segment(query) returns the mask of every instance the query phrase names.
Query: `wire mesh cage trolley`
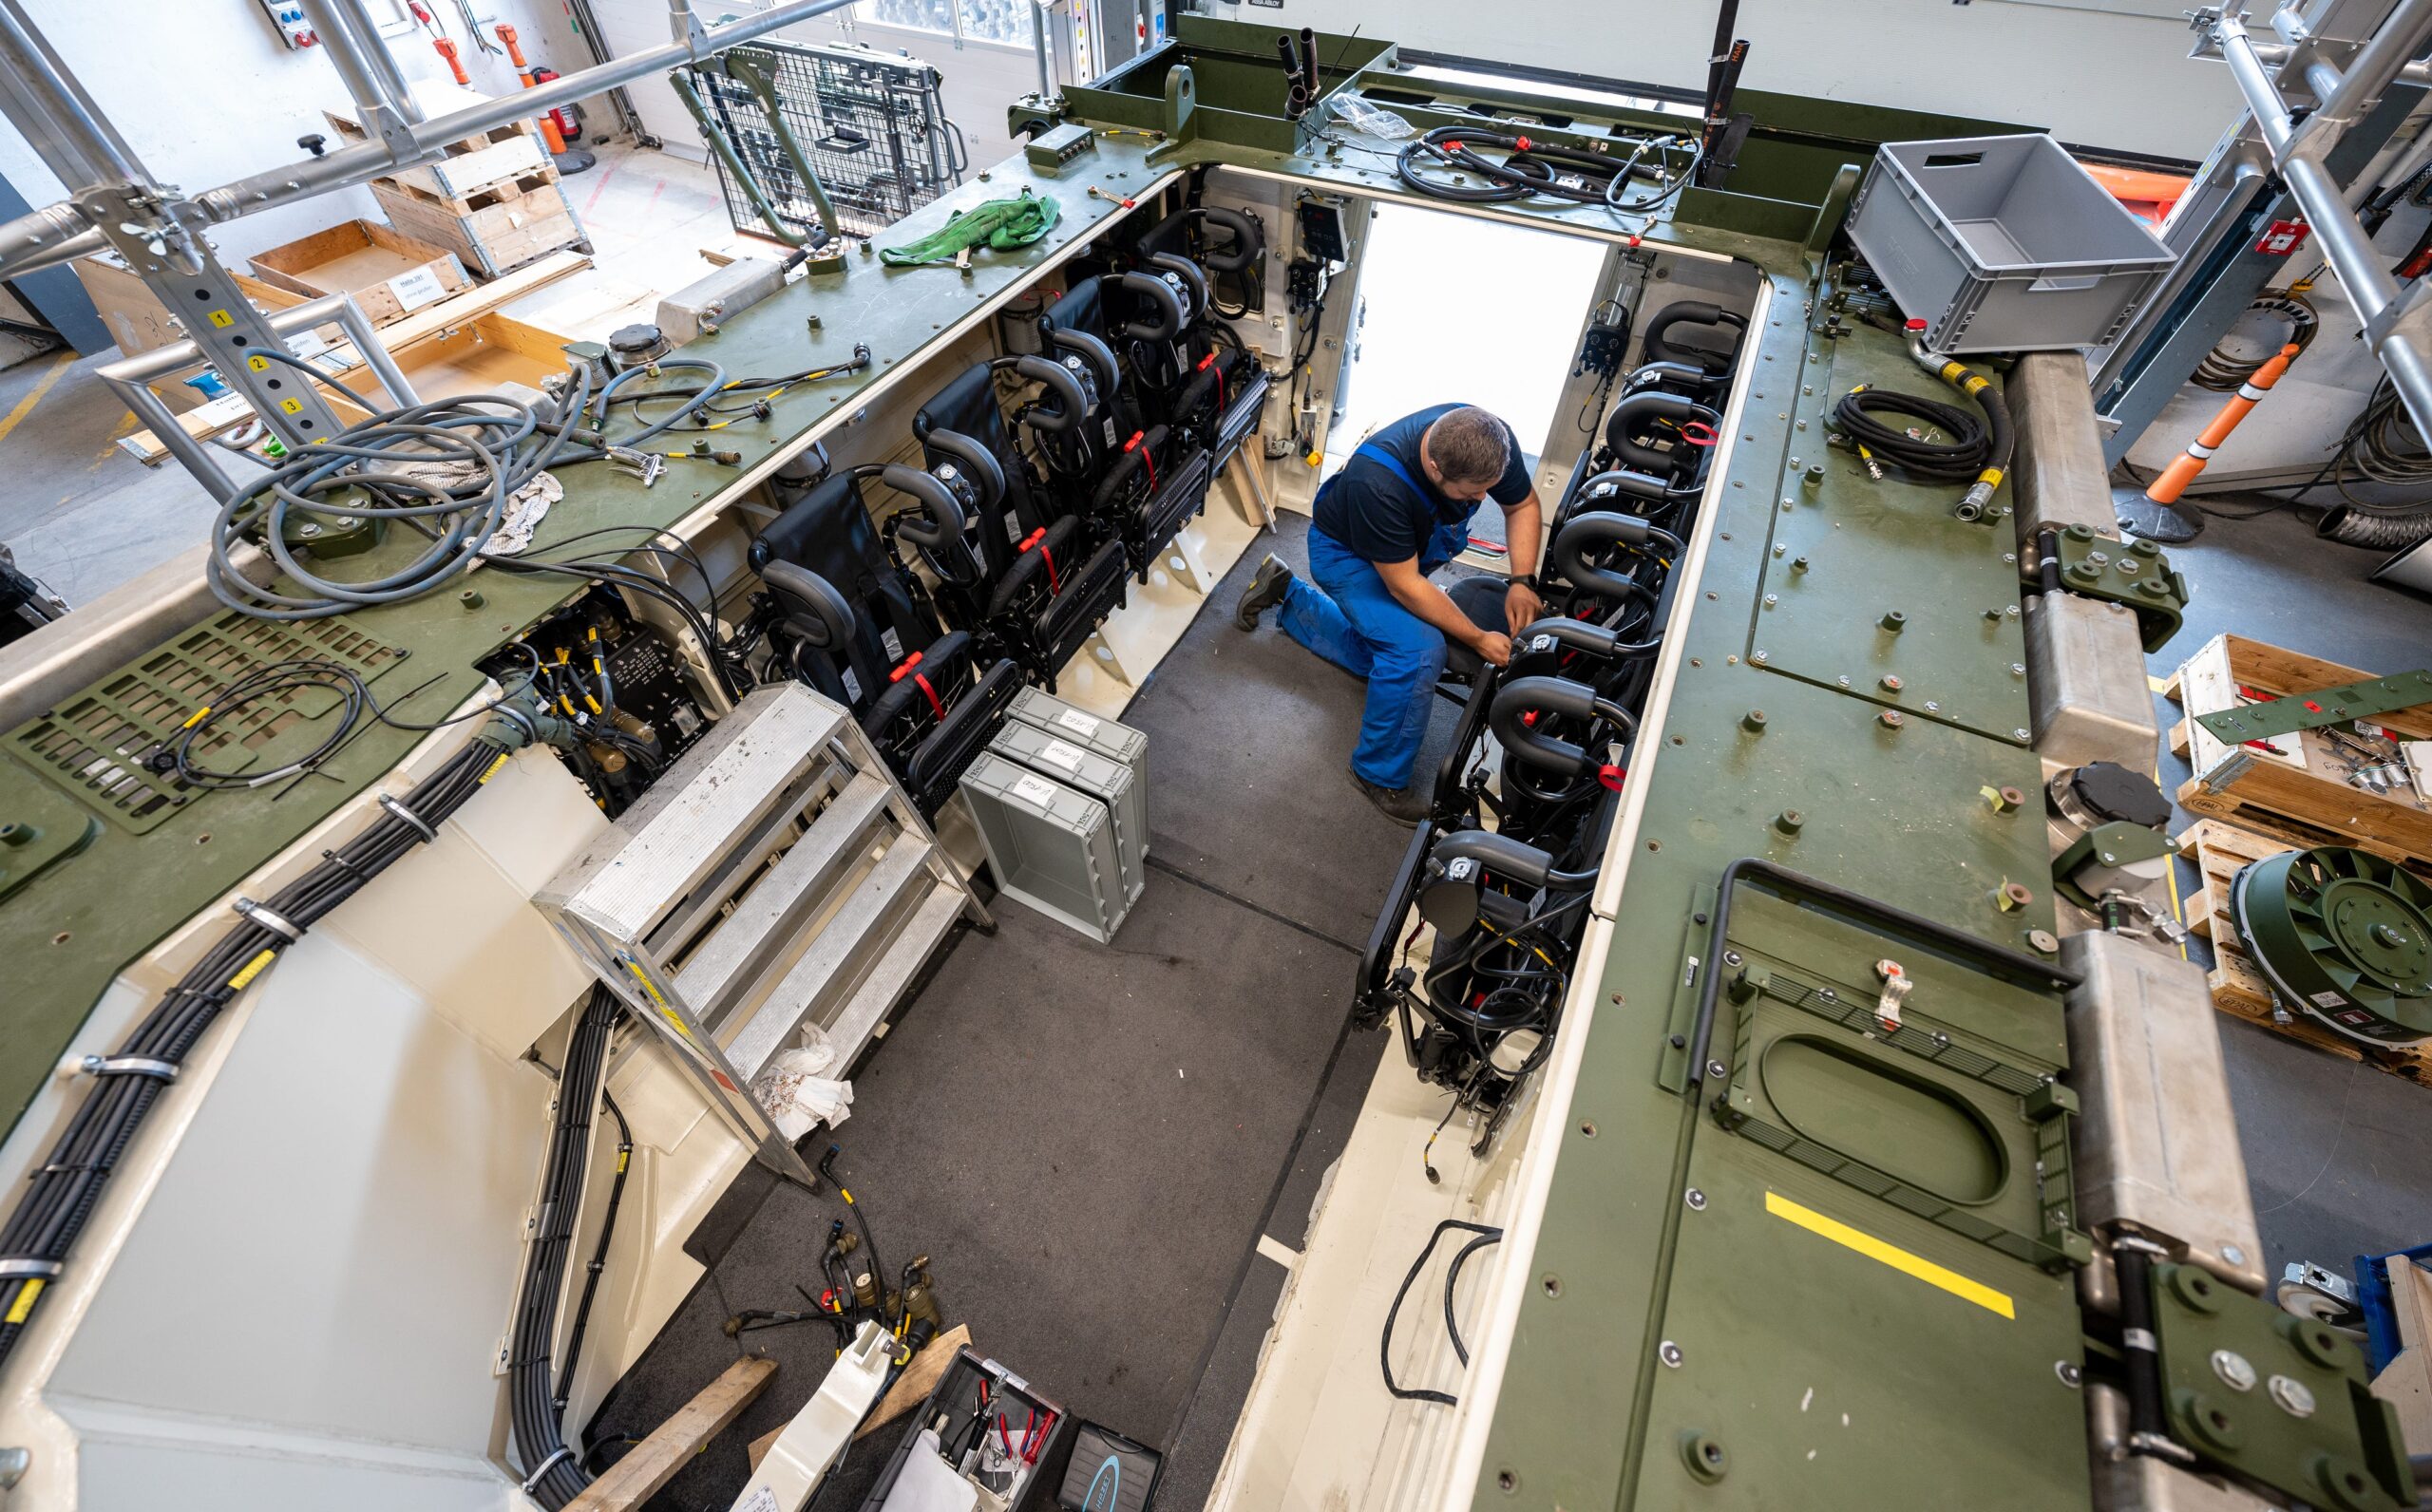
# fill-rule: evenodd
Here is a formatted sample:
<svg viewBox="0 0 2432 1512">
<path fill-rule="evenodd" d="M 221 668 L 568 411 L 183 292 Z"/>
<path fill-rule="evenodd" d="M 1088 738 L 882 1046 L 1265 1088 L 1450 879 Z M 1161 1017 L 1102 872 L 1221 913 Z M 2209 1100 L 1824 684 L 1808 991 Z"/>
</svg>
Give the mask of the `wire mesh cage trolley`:
<svg viewBox="0 0 2432 1512">
<path fill-rule="evenodd" d="M 779 108 L 830 198 L 841 230 L 865 237 L 960 183 L 968 166 L 964 139 L 942 110 L 940 71 L 921 61 L 847 45 L 806 45 L 764 41 L 738 47 L 774 83 Z M 757 177 L 779 218 L 817 238 L 818 216 L 761 103 L 745 85 L 727 76 L 705 74 L 699 78 L 705 104 L 738 154 Z M 732 221 L 739 232 L 766 236 L 768 229 L 745 190 L 713 151 L 711 161 L 716 168 Z"/>
</svg>

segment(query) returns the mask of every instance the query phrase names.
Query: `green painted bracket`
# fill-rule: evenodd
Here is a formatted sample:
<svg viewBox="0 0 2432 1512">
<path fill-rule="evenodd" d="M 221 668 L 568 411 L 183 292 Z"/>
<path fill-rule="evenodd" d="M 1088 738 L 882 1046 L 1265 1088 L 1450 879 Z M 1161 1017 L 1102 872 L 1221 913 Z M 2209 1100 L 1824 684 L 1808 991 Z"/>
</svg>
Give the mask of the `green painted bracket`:
<svg viewBox="0 0 2432 1512">
<path fill-rule="evenodd" d="M 2421 670 L 2314 690 L 2293 693 L 2261 703 L 2196 716 L 2199 725 L 2232 747 L 2246 742 L 2370 717 L 2432 703 L 2432 671 Z"/>
<path fill-rule="evenodd" d="M 2044 569 L 2049 560 L 2060 587 L 2080 595 L 2120 603 L 2137 614 L 2143 651 L 2156 652 L 2177 633 L 2191 593 L 2185 578 L 2152 541 L 2124 542 L 2098 535 L 2091 526 L 2080 524 L 2041 534 L 2038 553 L 2021 553 L 2021 573 L 2027 582 L 2048 581 Z"/>
<path fill-rule="evenodd" d="M 2152 1268 L 2153 1313 L 2161 1360 L 2163 1404 L 2172 1437 L 2212 1465 L 2223 1467 L 2320 1508 L 2350 1512 L 2393 1512 L 2415 1503 L 2415 1485 L 2393 1407 L 2371 1394 L 2364 1354 L 2354 1343 L 2319 1322 L 2295 1316 L 2224 1284 L 2194 1266 L 2163 1261 Z"/>
<path fill-rule="evenodd" d="M 1196 137 L 1197 88 L 1195 76 L 1189 65 L 1177 64 L 1165 75 L 1162 127 L 1166 140 L 1149 152 L 1149 161 L 1154 162 L 1173 155 Z"/>
<path fill-rule="evenodd" d="M 2128 822 L 2115 822 L 2097 826 L 2082 835 L 2054 860 L 2053 874 L 2056 890 L 2082 908 L 2097 910 L 2100 900 L 2094 889 L 2077 880 L 2080 873 L 2095 869 L 2114 869 L 2166 856 L 2172 849 L 2169 841 L 2156 829 Z"/>
<path fill-rule="evenodd" d="M 1849 205 L 1862 179 L 1862 168 L 1855 164 L 1844 164 L 1838 170 L 1807 235 L 1804 249 L 1813 269 L 1820 272 L 1833 241 L 1846 217 Z"/>
</svg>

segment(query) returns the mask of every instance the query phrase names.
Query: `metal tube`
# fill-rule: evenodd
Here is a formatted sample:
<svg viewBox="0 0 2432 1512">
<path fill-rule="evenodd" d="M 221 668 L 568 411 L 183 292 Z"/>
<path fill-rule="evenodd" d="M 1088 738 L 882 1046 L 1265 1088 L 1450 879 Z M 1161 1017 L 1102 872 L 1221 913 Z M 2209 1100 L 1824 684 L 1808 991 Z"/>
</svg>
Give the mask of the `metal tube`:
<svg viewBox="0 0 2432 1512">
<path fill-rule="evenodd" d="M 2254 43 L 2254 51 L 2265 66 L 2276 73 L 2288 64 L 2293 52 L 2293 47 L 2278 43 Z M 2418 86 L 2432 86 L 2432 62 L 2415 61 L 2406 64 L 2394 77 L 2393 82 Z"/>
<path fill-rule="evenodd" d="M 362 0 L 321 0 L 331 10 L 341 15 L 362 53 L 407 122 L 419 123 L 425 116 L 390 47 L 380 33 L 378 22 L 369 14 Z"/>
<path fill-rule="evenodd" d="M 118 181 L 149 181 L 139 161 L 14 0 L 0 0 L 0 77 L 6 80 L 0 98 L 10 108 L 7 113 L 45 161 L 78 188 Z M 71 160 L 63 170 L 62 158 Z"/>
<path fill-rule="evenodd" d="M 1038 72 L 1038 97 L 1042 100 L 1051 99 L 1054 94 L 1051 73 L 1049 38 L 1044 7 L 1035 4 L 1031 7 L 1033 19 L 1034 44 Z"/>
<path fill-rule="evenodd" d="M 794 0 L 760 14 L 707 29 L 699 45 L 674 42 L 560 78 L 533 89 L 514 92 L 413 126 L 413 137 L 426 155 L 435 155 L 448 143 L 688 62 L 850 5 L 853 0 Z M 213 221 L 226 221 L 275 205 L 329 192 L 395 170 L 399 163 L 380 143 L 364 143 L 242 179 L 195 198 L 206 217 Z M 9 256 L 9 247 L 32 245 L 27 217 L 0 228 L 0 278 L 15 277 L 103 247 L 99 234 Z M 0 7 L 13 9 L 14 0 L 0 0 Z"/>
<path fill-rule="evenodd" d="M 2357 118 L 2381 95 L 2432 33 L 2432 0 L 2403 0 L 2352 58 L 2329 95 L 2321 97 L 2321 114 L 2342 126 Z"/>
<path fill-rule="evenodd" d="M 390 74 L 375 63 L 373 53 L 387 59 L 386 47 L 378 46 L 377 30 L 371 31 L 370 46 L 352 25 L 360 8 L 350 7 L 348 0 L 303 0 L 307 15 L 320 35 L 322 45 L 354 103 L 358 119 L 373 139 L 383 137 L 381 112 L 390 110 L 409 123 L 420 119 L 391 83 Z"/>
<path fill-rule="evenodd" d="M 107 244 L 98 230 L 90 228 L 80 210 L 69 200 L 35 210 L 0 226 L 0 265 L 13 265 L 20 259 L 29 259 L 25 271 L 29 272 L 103 250 Z"/>
<path fill-rule="evenodd" d="M 2214 26 L 2225 62 L 2247 103 L 2265 143 L 2276 160 L 2285 148 L 2292 128 L 2289 112 L 2270 70 L 2265 66 L 2242 24 L 2235 17 L 2223 16 Z"/>
</svg>

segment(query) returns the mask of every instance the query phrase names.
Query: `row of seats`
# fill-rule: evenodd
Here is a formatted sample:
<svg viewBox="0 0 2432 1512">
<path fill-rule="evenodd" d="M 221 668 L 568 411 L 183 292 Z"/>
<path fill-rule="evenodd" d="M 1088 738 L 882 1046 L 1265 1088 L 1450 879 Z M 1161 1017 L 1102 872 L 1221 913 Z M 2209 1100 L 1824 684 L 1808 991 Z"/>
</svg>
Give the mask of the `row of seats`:
<svg viewBox="0 0 2432 1512">
<path fill-rule="evenodd" d="M 1054 688 L 1057 674 L 1205 504 L 1212 480 L 1257 427 L 1266 399 L 1267 374 L 1213 311 L 1207 272 L 1237 272 L 1264 258 L 1263 234 L 1254 218 L 1213 207 L 1185 207 L 1107 258 L 1102 270 L 1074 278 L 1036 318 L 1035 350 L 975 363 L 922 403 L 912 423 L 922 465 L 866 464 L 834 471 L 800 464 L 773 480 L 783 512 L 752 543 L 750 557 L 767 590 L 763 618 L 776 654 L 800 678 L 850 708 L 924 812 L 941 805 L 1025 682 Z M 877 483 L 904 503 L 875 523 L 866 487 Z"/>
<path fill-rule="evenodd" d="M 1558 501 L 1542 572 L 1548 613 L 1533 625 L 1512 628 L 1512 657 L 1499 669 L 1472 658 L 1447 671 L 1463 709 L 1451 749 L 1434 778 L 1429 814 L 1413 839 L 1363 954 L 1355 986 L 1358 1014 L 1370 1025 L 1393 1019 L 1411 1066 L 1479 1117 L 1482 1154 L 1527 1080 L 1549 1054 L 1586 910 L 1671 610 L 1678 563 L 1703 488 L 1742 321 L 1710 305 L 1673 304 L 1648 327 L 1643 347 L 1647 359 L 1621 387 L 1602 434 Z M 1486 576 L 1455 583 L 1450 594 L 1474 620 L 1501 630 L 1503 579 Z M 1681 322 L 1703 326 L 1717 346 L 1675 346 L 1660 338 Z M 1423 969 L 1407 959 L 1424 923 L 1435 936 Z"/>
</svg>

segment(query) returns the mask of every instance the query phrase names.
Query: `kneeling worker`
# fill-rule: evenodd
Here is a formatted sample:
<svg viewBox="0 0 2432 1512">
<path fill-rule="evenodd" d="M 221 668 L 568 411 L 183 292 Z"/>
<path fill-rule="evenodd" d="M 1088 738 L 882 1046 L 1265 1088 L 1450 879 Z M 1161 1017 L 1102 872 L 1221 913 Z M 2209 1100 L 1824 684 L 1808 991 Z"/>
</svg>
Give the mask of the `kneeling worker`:
<svg viewBox="0 0 2432 1512">
<path fill-rule="evenodd" d="M 1492 498 L 1505 510 L 1510 582 L 1504 603 L 1506 628 L 1531 623 L 1543 606 L 1534 586 L 1540 535 L 1539 503 L 1511 428 L 1483 408 L 1445 404 L 1419 411 L 1377 430 L 1318 491 L 1308 543 L 1310 581 L 1300 578 L 1273 554 L 1266 557 L 1236 608 L 1237 626 L 1252 631 L 1264 610 L 1281 604 L 1280 622 L 1294 641 L 1367 681 L 1365 710 L 1350 770 L 1358 787 L 1380 810 L 1405 825 L 1424 817 L 1428 795 L 1410 791 L 1414 766 L 1426 732 L 1449 638 L 1471 648 L 1487 662 L 1502 666 L 1511 654 L 1509 634 L 1475 624 L 1428 576 L 1467 547 L 1469 520 L 1482 499 Z"/>
</svg>

